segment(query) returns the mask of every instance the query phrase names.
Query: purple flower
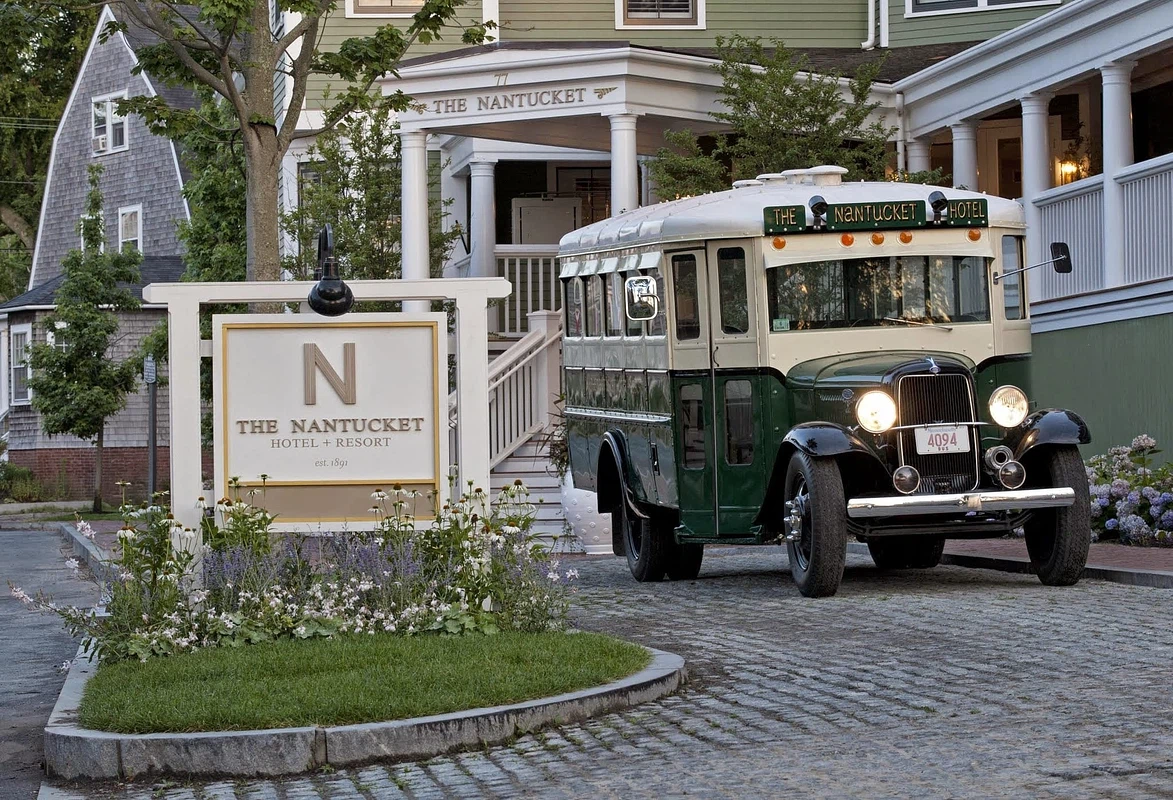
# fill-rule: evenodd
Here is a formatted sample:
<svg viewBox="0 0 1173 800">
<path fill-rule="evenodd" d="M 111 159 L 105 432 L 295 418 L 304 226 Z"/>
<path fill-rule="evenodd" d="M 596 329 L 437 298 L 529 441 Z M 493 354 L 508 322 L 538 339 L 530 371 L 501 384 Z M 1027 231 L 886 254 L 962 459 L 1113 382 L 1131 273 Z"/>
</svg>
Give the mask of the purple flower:
<svg viewBox="0 0 1173 800">
<path fill-rule="evenodd" d="M 1113 518 L 1106 521 L 1105 528 L 1109 530 L 1116 530 L 1119 526 L 1119 520 Z"/>
</svg>

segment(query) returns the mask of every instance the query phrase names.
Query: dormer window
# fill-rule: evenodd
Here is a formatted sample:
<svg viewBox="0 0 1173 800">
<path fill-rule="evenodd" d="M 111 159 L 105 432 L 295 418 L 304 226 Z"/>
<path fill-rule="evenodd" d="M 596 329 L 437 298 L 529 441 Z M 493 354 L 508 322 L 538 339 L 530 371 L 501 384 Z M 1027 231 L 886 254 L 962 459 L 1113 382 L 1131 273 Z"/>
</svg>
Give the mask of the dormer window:
<svg viewBox="0 0 1173 800">
<path fill-rule="evenodd" d="M 128 146 L 126 118 L 117 115 L 117 100 L 126 98 L 128 94 L 124 91 L 115 94 L 94 98 L 92 102 L 92 151 L 95 156 L 126 150 Z"/>
</svg>

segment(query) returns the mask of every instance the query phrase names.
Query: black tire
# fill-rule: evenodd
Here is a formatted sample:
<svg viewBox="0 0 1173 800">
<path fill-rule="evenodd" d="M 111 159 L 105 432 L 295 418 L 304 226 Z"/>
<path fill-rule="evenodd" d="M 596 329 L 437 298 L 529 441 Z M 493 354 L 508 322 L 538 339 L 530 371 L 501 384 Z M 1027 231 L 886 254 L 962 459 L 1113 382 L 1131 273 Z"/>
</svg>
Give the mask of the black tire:
<svg viewBox="0 0 1173 800">
<path fill-rule="evenodd" d="M 894 536 L 871 539 L 867 542 L 870 553 L 877 567 L 881 569 L 902 569 L 909 568 L 928 569 L 938 565 L 942 556 L 945 538 L 938 536 Z"/>
<path fill-rule="evenodd" d="M 1045 474 L 1042 485 L 1046 487 L 1069 487 L 1075 490 L 1075 503 L 1068 507 L 1036 510 L 1024 526 L 1027 547 L 1032 566 L 1043 584 L 1051 586 L 1070 586 L 1077 583 L 1086 564 L 1091 541 L 1089 488 L 1084 464 L 1076 447 L 1068 445 L 1051 448 L 1043 457 L 1032 460 L 1032 468 Z"/>
<path fill-rule="evenodd" d="M 666 569 L 665 538 L 656 534 L 650 521 L 643 519 L 632 513 L 625 500 L 620 499 L 619 507 L 612 513 L 613 529 L 622 533 L 624 550 L 631 575 L 639 582 L 657 582 L 663 579 Z"/>
<path fill-rule="evenodd" d="M 672 533 L 668 531 L 666 545 L 667 556 L 666 561 L 666 574 L 668 579 L 674 581 L 697 579 L 702 564 L 704 553 L 704 545 L 692 543 L 683 544 L 675 542 L 672 538 Z"/>
<path fill-rule="evenodd" d="M 801 523 L 798 540 L 786 543 L 793 578 L 802 595 L 814 598 L 834 595 L 841 582 L 845 566 L 847 535 L 846 502 L 838 463 L 828 458 L 813 458 L 797 450 L 789 461 L 785 482 L 785 501 L 795 503 L 794 510 Z"/>
</svg>

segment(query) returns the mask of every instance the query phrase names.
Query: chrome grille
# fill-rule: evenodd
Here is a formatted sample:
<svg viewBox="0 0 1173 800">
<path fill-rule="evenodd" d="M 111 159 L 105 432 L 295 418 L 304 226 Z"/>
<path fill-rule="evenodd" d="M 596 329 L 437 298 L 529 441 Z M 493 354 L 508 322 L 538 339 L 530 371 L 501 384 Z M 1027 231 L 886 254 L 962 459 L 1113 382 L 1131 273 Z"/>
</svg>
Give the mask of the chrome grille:
<svg viewBox="0 0 1173 800">
<path fill-rule="evenodd" d="M 900 426 L 971 422 L 976 421 L 971 382 L 967 375 L 957 374 L 938 375 L 908 375 L 900 379 L 897 388 Z M 898 435 L 898 450 L 901 463 L 913 466 L 921 475 L 921 486 L 917 493 L 943 493 L 969 491 L 977 487 L 979 480 L 979 445 L 977 427 L 969 428 L 970 452 L 926 455 L 917 454 L 914 430 L 901 430 Z"/>
</svg>

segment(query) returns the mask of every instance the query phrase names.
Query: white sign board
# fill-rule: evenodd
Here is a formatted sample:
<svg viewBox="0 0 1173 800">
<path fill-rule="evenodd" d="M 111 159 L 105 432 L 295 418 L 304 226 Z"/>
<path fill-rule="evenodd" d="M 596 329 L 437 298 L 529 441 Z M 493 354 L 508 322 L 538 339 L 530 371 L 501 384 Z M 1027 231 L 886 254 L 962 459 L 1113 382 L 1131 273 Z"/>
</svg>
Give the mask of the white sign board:
<svg viewBox="0 0 1173 800">
<path fill-rule="evenodd" d="M 380 488 L 390 493 L 394 485 L 423 494 L 413 510 L 419 518 L 428 518 L 444 488 L 447 471 L 447 389 L 446 315 L 430 314 L 350 314 L 337 319 L 301 314 L 215 315 L 213 321 L 215 424 L 215 484 L 217 497 L 233 497 L 232 480 L 237 480 L 239 499 L 268 508 L 283 523 L 365 523 L 373 521 L 371 493 Z"/>
</svg>

